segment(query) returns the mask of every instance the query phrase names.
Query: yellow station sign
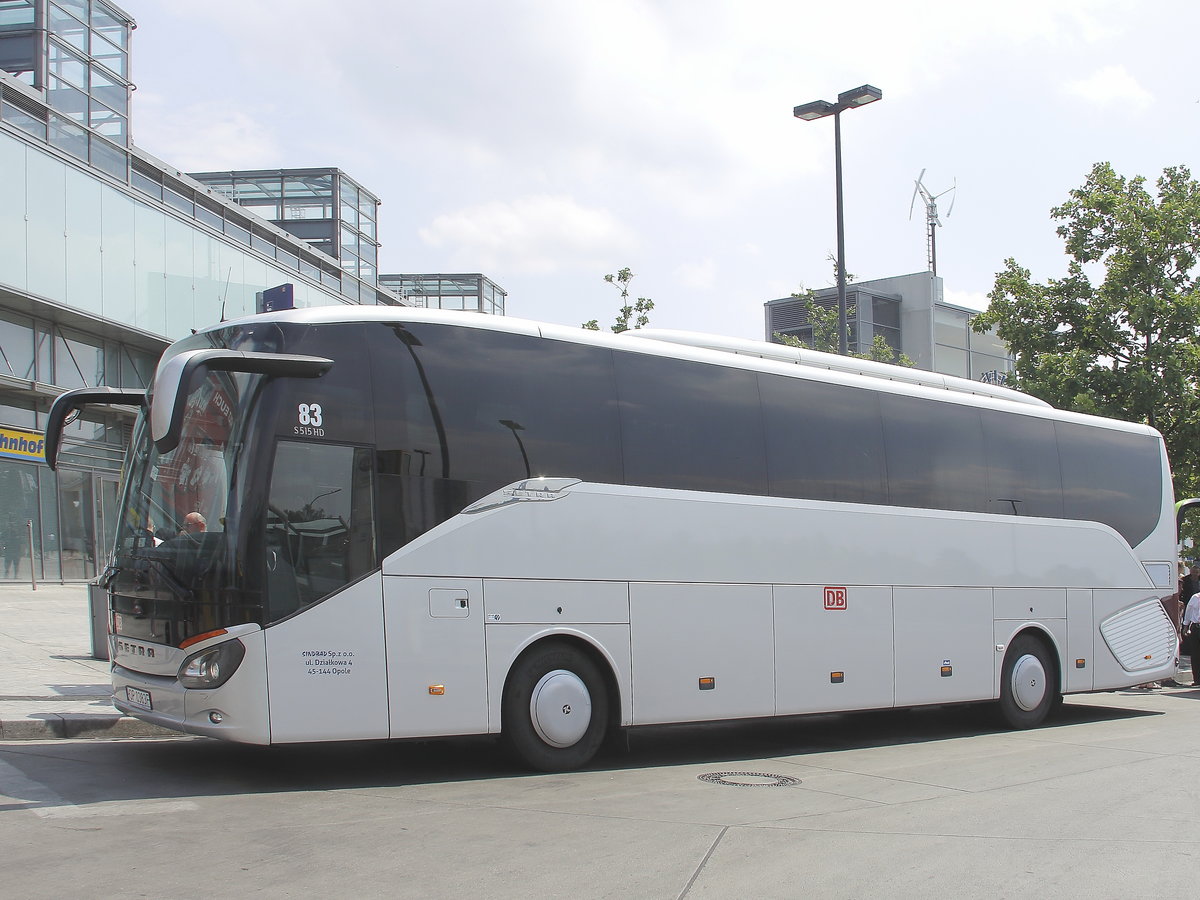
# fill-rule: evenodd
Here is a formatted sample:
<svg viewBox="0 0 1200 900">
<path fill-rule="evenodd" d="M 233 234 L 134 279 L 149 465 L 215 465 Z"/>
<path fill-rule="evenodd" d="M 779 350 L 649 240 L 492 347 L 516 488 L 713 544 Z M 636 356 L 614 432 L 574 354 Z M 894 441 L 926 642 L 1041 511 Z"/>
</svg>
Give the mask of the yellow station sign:
<svg viewBox="0 0 1200 900">
<path fill-rule="evenodd" d="M 44 433 L 40 432 L 7 426 L 0 426 L 0 458 L 16 459 L 28 461 L 40 462 L 44 461 L 43 455 L 45 443 Z"/>
</svg>

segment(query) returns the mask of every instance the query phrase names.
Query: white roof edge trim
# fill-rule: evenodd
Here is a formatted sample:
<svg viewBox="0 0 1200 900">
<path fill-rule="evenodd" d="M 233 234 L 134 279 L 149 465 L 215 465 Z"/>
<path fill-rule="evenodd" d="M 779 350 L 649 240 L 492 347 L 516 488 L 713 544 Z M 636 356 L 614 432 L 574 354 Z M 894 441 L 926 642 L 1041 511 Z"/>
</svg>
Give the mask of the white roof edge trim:
<svg viewBox="0 0 1200 900">
<path fill-rule="evenodd" d="M 677 330 L 659 329 L 638 329 L 624 332 L 624 336 L 663 341 L 742 355 L 749 355 L 782 362 L 849 373 L 904 383 L 941 388 L 946 390 L 999 398 L 1013 402 L 1051 408 L 1051 404 L 1014 389 L 958 377 L 806 349 L 793 348 L 781 344 Z"/>
<path fill-rule="evenodd" d="M 433 310 L 417 307 L 347 304 L 326 305 L 298 308 L 270 313 L 254 314 L 200 328 L 198 333 L 224 329 L 233 326 L 247 326 L 259 323 L 275 322 L 301 324 L 325 324 L 375 322 L 419 322 L 435 324 L 449 324 L 539 337 L 541 323 L 531 320 L 467 311 Z"/>
</svg>

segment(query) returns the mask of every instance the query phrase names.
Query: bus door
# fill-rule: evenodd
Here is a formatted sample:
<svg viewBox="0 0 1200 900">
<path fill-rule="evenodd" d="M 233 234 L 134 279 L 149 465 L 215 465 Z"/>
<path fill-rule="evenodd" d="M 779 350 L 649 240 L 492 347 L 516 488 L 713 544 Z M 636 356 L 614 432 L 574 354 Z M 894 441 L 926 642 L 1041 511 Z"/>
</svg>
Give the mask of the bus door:
<svg viewBox="0 0 1200 900">
<path fill-rule="evenodd" d="M 368 448 L 336 444 L 280 440 L 276 448 L 263 530 L 267 668 L 272 742 L 379 738 L 388 736 L 388 720 L 381 577 L 377 565 L 374 501 L 374 453 Z"/>
</svg>

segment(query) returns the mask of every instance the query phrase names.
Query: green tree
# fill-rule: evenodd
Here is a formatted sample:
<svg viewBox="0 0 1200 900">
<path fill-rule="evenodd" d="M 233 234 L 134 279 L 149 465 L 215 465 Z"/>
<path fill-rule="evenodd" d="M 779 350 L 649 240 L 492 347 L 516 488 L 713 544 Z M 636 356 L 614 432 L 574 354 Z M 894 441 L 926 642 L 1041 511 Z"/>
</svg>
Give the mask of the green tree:
<svg viewBox="0 0 1200 900">
<path fill-rule="evenodd" d="M 976 332 L 994 325 L 1015 356 L 1015 386 L 1059 407 L 1149 424 L 1163 433 L 1172 462 L 1177 497 L 1197 495 L 1200 469 L 1200 297 L 1195 271 L 1200 247 L 1200 187 L 1184 166 L 1166 168 L 1151 194 L 1143 177 L 1124 178 L 1107 163 L 1096 163 L 1082 186 L 1070 192 L 1068 200 L 1051 211 L 1068 257 L 1066 276 L 1039 283 L 1011 257 L 996 277 L 988 310 L 973 320 Z"/>
<path fill-rule="evenodd" d="M 837 308 L 825 308 L 816 303 L 814 290 L 802 288 L 801 293 L 792 293 L 792 297 L 804 301 L 808 321 L 812 328 L 812 343 L 808 344 L 796 336 L 776 332 L 773 336 L 778 342 L 791 347 L 812 349 L 835 354 L 839 352 L 838 313 Z M 896 352 L 881 335 L 876 334 L 873 339 L 871 347 L 867 353 L 850 353 L 852 357 L 908 367 L 914 367 L 914 362 L 905 354 Z M 852 308 L 847 311 L 847 326 L 855 319 L 856 310 Z"/>
<path fill-rule="evenodd" d="M 604 275 L 604 281 L 616 287 L 620 293 L 622 305 L 611 331 L 618 334 L 631 329 L 641 329 L 649 323 L 649 314 L 654 308 L 653 300 L 639 296 L 633 304 L 629 302 L 629 286 L 635 275 L 630 268 L 626 267 L 619 270 L 615 275 L 611 274 Z M 583 329 L 600 331 L 598 320 L 594 319 L 582 325 Z M 635 323 L 630 325 L 631 320 Z"/>
</svg>

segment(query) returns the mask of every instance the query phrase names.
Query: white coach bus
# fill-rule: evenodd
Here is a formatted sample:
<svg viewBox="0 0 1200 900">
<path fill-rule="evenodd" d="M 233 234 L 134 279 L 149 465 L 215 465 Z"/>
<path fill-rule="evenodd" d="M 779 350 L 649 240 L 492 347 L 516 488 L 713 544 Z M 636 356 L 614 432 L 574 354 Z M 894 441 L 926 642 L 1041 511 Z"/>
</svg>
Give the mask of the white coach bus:
<svg viewBox="0 0 1200 900">
<path fill-rule="evenodd" d="M 528 766 L 556 771 L 585 765 L 612 728 L 993 700 L 1011 727 L 1037 726 L 1065 694 L 1127 687 L 1174 674 L 1177 635 L 1160 602 L 1174 591 L 1175 525 L 1171 481 L 1162 439 L 1148 427 L 1063 412 L 1005 388 L 766 344 L 666 332 L 613 335 L 498 317 L 398 308 L 335 307 L 274 313 L 213 326 L 168 348 L 148 395 L 101 388 L 67 392 L 56 402 L 47 431 L 47 461 L 54 465 L 64 417 L 88 402 L 144 404 L 127 462 L 123 520 L 109 570 L 114 702 L 121 711 L 183 732 L 257 744 L 495 734 Z"/>
</svg>

